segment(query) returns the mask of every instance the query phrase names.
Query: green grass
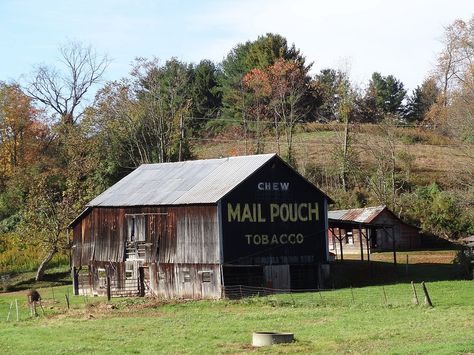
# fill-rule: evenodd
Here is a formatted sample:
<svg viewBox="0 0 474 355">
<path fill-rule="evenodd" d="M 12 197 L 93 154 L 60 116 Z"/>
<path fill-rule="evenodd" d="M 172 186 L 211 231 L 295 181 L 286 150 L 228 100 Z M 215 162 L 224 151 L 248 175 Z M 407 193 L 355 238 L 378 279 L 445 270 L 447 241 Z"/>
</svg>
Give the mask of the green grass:
<svg viewBox="0 0 474 355">
<path fill-rule="evenodd" d="M 44 299 L 46 315 L 35 318 L 22 317 L 20 321 L 5 321 L 9 303 L 16 298 L 25 297 L 22 293 L 0 295 L 0 348 L 3 353 L 39 353 L 50 354 L 73 353 L 177 353 L 181 354 L 262 352 L 267 353 L 395 353 L 399 354 L 418 353 L 468 353 L 474 351 L 474 281 L 441 281 L 427 284 L 435 308 L 412 305 L 412 293 L 410 284 L 402 284 L 338 290 L 319 293 L 309 293 L 250 298 L 237 301 L 214 301 L 164 302 L 152 299 L 113 299 L 113 307 L 107 306 L 103 298 L 72 297 L 73 309 L 66 311 L 64 295 L 69 289 L 65 287 L 54 287 L 56 303 L 51 302 L 51 289 L 40 290 Z M 254 349 L 250 346 L 252 331 L 289 331 L 295 334 L 296 341 L 291 344 L 274 346 L 270 348 Z M 421 300 L 421 288 L 417 286 L 418 294 Z"/>
</svg>

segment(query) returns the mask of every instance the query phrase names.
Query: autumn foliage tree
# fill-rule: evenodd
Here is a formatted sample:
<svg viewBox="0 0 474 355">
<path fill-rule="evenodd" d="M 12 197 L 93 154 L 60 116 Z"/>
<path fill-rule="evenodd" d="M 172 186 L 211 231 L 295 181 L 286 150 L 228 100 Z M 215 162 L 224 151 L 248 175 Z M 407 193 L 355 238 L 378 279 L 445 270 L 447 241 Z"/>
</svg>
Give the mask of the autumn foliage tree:
<svg viewBox="0 0 474 355">
<path fill-rule="evenodd" d="M 269 103 L 272 92 L 272 89 L 267 71 L 255 68 L 254 68 L 245 75 L 242 80 L 243 85 L 251 95 L 249 95 L 245 109 L 245 113 L 243 117 L 244 134 L 247 139 L 250 123 L 255 133 L 256 146 L 255 153 L 260 154 L 264 152 L 264 143 L 263 141 L 265 132 L 268 125 L 268 120 L 270 112 Z"/>
</svg>

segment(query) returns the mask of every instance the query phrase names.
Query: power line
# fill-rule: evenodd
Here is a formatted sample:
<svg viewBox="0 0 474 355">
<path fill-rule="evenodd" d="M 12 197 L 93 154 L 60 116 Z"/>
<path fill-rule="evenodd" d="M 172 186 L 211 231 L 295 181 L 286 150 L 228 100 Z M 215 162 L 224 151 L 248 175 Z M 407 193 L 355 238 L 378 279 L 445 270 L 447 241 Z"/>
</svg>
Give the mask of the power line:
<svg viewBox="0 0 474 355">
<path fill-rule="evenodd" d="M 207 138 L 195 137 L 186 138 L 187 141 L 200 141 L 220 143 L 233 143 L 237 142 L 245 145 L 245 141 L 250 142 L 259 142 L 265 144 L 279 144 L 283 146 L 289 145 L 285 140 L 278 142 L 275 140 L 260 140 L 256 138 L 238 139 Z M 333 146 L 337 143 L 333 142 L 325 142 L 313 140 L 314 141 L 292 141 L 291 145 L 310 145 L 329 146 Z M 431 147 L 451 148 L 455 148 L 455 145 L 446 145 L 424 144 L 420 145 Z M 364 143 L 353 143 L 350 145 L 357 147 L 365 147 L 368 145 Z M 413 145 L 411 144 L 407 144 L 399 143 L 394 145 L 397 147 L 405 147 Z"/>
<path fill-rule="evenodd" d="M 248 123 L 266 123 L 275 124 L 275 120 L 258 120 L 258 121 L 250 119 L 245 120 L 241 119 L 237 119 L 214 117 L 184 117 L 185 120 L 198 120 L 219 122 L 223 122 Z M 299 124 L 303 125 L 308 124 L 318 124 L 322 126 L 341 126 L 345 127 L 345 123 L 341 122 L 329 121 L 325 122 L 305 121 L 298 121 L 291 122 L 294 124 Z M 408 125 L 401 123 L 390 124 L 391 127 L 404 128 L 417 128 L 414 126 Z M 353 126 L 362 125 L 371 125 L 377 127 L 380 125 L 376 123 L 369 123 L 351 122 L 348 124 Z M 286 123 L 281 121 L 276 121 L 283 126 Z"/>
</svg>

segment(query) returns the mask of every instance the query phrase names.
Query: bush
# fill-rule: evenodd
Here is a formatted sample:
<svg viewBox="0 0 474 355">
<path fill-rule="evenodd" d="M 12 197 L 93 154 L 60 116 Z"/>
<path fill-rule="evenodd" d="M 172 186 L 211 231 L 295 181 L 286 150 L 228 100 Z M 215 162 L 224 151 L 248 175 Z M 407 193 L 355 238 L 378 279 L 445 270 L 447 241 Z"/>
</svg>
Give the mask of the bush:
<svg viewBox="0 0 474 355">
<path fill-rule="evenodd" d="M 453 261 L 453 263 L 459 265 L 460 267 L 460 275 L 462 278 L 469 279 L 469 280 L 473 279 L 473 271 L 474 255 L 472 251 L 467 248 L 463 248 L 459 250 L 458 251 Z"/>
<path fill-rule="evenodd" d="M 428 232 L 451 239 L 457 239 L 462 236 L 474 233 L 474 222 L 469 217 L 469 213 L 463 205 L 464 204 L 460 197 L 449 191 L 444 191 L 436 184 L 434 183 L 428 186 L 419 188 L 410 197 L 408 209 L 410 217 L 414 220 L 419 220 L 423 229 Z"/>
</svg>

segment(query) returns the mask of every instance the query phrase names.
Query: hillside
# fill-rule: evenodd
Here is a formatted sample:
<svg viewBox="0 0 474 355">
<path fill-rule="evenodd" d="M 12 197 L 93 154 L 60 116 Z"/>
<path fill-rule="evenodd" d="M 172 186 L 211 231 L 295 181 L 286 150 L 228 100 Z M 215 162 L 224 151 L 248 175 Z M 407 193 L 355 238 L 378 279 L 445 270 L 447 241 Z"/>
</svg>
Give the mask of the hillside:
<svg viewBox="0 0 474 355">
<path fill-rule="evenodd" d="M 461 148 L 447 137 L 437 133 L 420 129 L 399 127 L 393 131 L 396 152 L 400 166 L 410 164 L 411 179 L 421 185 L 436 182 L 443 186 L 451 188 L 457 188 L 456 184 L 460 179 L 465 177 L 467 167 L 473 164 L 472 159 L 466 150 L 474 148 L 470 147 Z M 306 166 L 312 165 L 329 170 L 334 169 L 334 150 L 342 148 L 343 127 L 329 124 L 307 124 L 297 128 L 297 132 L 294 136 L 294 143 L 297 166 L 304 174 Z M 201 141 L 194 151 L 198 158 L 212 158 L 222 156 L 251 154 L 255 148 L 255 141 L 249 138 L 246 152 L 245 141 L 241 132 Z M 377 148 L 386 143 L 387 138 L 385 132 L 380 127 L 371 124 L 352 126 L 350 133 L 351 144 L 359 161 L 363 167 L 373 166 L 376 162 L 370 148 Z M 278 151 L 274 136 L 267 136 L 264 141 L 264 153 L 274 152 Z M 281 143 L 281 156 L 285 155 L 286 143 Z"/>
</svg>

